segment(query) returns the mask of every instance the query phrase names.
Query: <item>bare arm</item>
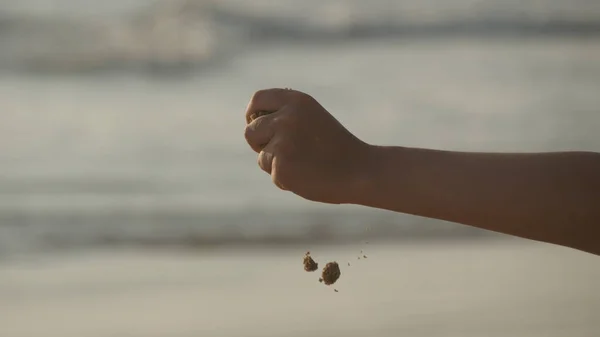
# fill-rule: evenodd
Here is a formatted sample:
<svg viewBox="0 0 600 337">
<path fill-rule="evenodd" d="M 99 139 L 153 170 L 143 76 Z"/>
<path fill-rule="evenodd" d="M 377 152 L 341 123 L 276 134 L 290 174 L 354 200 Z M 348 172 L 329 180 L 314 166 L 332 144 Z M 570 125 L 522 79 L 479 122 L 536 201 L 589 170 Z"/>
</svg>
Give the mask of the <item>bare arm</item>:
<svg viewBox="0 0 600 337">
<path fill-rule="evenodd" d="M 252 149 L 258 153 L 258 165 L 269 174 L 276 186 L 313 201 L 336 204 L 357 204 L 459 223 L 515 236 L 562 245 L 600 255 L 600 154 L 587 152 L 534 153 L 524 154 L 498 153 L 469 153 L 398 147 L 372 146 L 360 140 L 347 130 L 312 97 L 298 91 L 278 89 L 257 91 L 247 107 L 245 137 Z"/>
<path fill-rule="evenodd" d="M 587 152 L 567 152 L 524 154 L 480 153 L 467 153 L 396 147 L 384 147 L 372 146 L 370 166 L 360 188 L 362 192 L 355 203 L 373 207 L 455 222 L 511 235 L 567 246 L 600 255 L 600 154 Z"/>
</svg>

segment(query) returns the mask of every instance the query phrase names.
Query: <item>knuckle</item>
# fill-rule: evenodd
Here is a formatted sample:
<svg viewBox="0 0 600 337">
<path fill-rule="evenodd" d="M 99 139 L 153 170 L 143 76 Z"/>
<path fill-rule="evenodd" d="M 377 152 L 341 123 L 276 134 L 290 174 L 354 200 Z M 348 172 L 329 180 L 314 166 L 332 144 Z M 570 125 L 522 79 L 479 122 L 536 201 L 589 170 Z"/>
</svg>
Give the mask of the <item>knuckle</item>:
<svg viewBox="0 0 600 337">
<path fill-rule="evenodd" d="M 258 155 L 257 162 L 259 167 L 264 171 L 270 174 L 272 170 L 272 156 L 263 151 Z"/>
<path fill-rule="evenodd" d="M 270 117 L 265 116 L 261 116 L 253 121 L 249 126 L 250 126 L 251 134 L 261 134 L 264 138 L 264 134 L 270 129 L 274 128 L 276 126 L 271 122 Z"/>
<path fill-rule="evenodd" d="M 265 93 L 268 92 L 268 89 L 257 90 L 251 97 L 250 102 L 251 106 L 252 105 L 259 101 L 260 101 L 261 97 L 264 97 Z"/>
<path fill-rule="evenodd" d="M 244 134 L 245 139 L 248 144 L 255 152 L 259 152 L 261 149 L 261 144 L 258 143 L 261 141 L 259 141 L 257 136 L 256 135 L 255 124 L 251 124 L 245 127 Z"/>
<path fill-rule="evenodd" d="M 246 122 L 248 123 L 253 122 L 251 121 L 255 119 L 259 116 L 256 116 L 257 111 L 257 107 L 261 105 L 262 100 L 264 100 L 264 97 L 267 91 L 268 90 L 259 90 L 254 93 L 251 97 L 246 109 Z"/>
<path fill-rule="evenodd" d="M 246 140 L 246 141 L 250 143 L 251 141 L 253 131 L 253 127 L 252 129 L 251 125 L 247 125 L 244 130 L 244 136 Z"/>
<path fill-rule="evenodd" d="M 272 175 L 272 180 L 275 185 L 280 189 L 285 191 L 286 190 L 287 190 L 283 183 L 282 183 L 278 177 L 277 173 L 276 175 Z"/>
<path fill-rule="evenodd" d="M 254 107 L 262 105 L 270 96 L 273 96 L 274 92 L 275 89 L 263 89 L 256 91 L 251 97 L 249 107 Z"/>
<path fill-rule="evenodd" d="M 260 168 L 268 173 L 269 173 L 266 167 L 262 156 L 259 155 L 257 158 L 257 163 L 259 167 Z"/>
<path fill-rule="evenodd" d="M 258 129 L 260 125 L 260 121 L 258 120 L 254 120 L 254 121 L 247 125 L 244 130 L 244 135 L 247 141 L 253 141 L 256 137 Z"/>
</svg>

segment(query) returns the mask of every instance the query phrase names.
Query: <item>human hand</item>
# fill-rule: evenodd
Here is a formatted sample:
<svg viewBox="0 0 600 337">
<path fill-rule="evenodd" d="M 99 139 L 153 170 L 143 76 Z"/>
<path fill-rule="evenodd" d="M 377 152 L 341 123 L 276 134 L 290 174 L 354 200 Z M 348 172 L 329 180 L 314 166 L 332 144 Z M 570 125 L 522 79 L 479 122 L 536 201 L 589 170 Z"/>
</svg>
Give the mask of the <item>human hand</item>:
<svg viewBox="0 0 600 337">
<path fill-rule="evenodd" d="M 252 149 L 258 153 L 258 164 L 262 170 L 270 174 L 275 185 L 284 190 L 290 191 L 308 200 L 336 204 L 351 203 L 359 197 L 361 186 L 367 177 L 370 151 L 370 146 L 353 135 L 313 98 L 305 93 L 288 89 L 268 89 L 256 92 L 252 97 L 246 111 L 246 121 L 245 138 Z"/>
</svg>

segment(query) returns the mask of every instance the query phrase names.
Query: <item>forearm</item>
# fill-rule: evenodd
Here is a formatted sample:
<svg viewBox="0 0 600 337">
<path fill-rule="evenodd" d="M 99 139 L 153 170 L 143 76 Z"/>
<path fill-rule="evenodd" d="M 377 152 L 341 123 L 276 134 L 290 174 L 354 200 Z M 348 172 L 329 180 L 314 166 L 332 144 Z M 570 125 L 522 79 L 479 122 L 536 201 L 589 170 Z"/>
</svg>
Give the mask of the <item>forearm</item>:
<svg viewBox="0 0 600 337">
<path fill-rule="evenodd" d="M 395 147 L 373 147 L 368 176 L 357 204 L 454 222 L 503 233 L 568 246 L 600 255 L 600 154 L 585 152 L 573 152 L 526 154 L 469 153 Z"/>
</svg>

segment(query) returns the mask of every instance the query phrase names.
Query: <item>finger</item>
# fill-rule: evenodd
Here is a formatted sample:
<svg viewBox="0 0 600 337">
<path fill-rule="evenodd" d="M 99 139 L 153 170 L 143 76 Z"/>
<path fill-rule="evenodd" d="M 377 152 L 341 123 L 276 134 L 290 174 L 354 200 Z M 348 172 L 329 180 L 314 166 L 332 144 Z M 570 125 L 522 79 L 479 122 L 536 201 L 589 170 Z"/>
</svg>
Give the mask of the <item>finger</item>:
<svg viewBox="0 0 600 337">
<path fill-rule="evenodd" d="M 248 118 L 248 123 L 250 123 L 255 120 L 263 116 L 265 116 L 274 113 L 273 111 L 259 111 L 257 112 L 251 113 L 249 117 Z"/>
<path fill-rule="evenodd" d="M 281 181 L 281 177 L 282 173 L 280 169 L 280 163 L 280 158 L 273 157 L 271 161 L 271 168 L 270 172 L 272 179 L 273 183 L 279 188 L 282 190 L 287 191 L 288 189 L 283 185 Z"/>
<path fill-rule="evenodd" d="M 278 168 L 278 157 L 275 156 L 274 152 L 273 145 L 268 145 L 264 150 L 259 153 L 258 158 L 258 164 L 261 169 L 267 173 L 271 175 L 273 183 L 282 190 L 287 190 L 287 188 L 282 184 L 281 179 L 281 173 Z"/>
<path fill-rule="evenodd" d="M 288 102 L 292 91 L 284 89 L 275 88 L 273 89 L 268 89 L 257 91 L 252 97 L 247 107 L 245 116 L 247 124 L 251 123 L 255 119 L 262 115 L 277 111 L 284 107 Z"/>
<path fill-rule="evenodd" d="M 245 138 L 247 142 L 254 151 L 258 153 L 262 151 L 265 146 L 270 142 L 275 133 L 275 128 L 274 124 L 275 116 L 273 113 L 272 115 L 264 116 L 254 120 L 246 126 L 245 131 Z"/>
<path fill-rule="evenodd" d="M 273 166 L 274 156 L 273 150 L 271 147 L 267 146 L 266 148 L 261 151 L 260 152 L 258 156 L 258 164 L 260 168 L 264 171 L 269 174 L 271 174 Z"/>
</svg>

